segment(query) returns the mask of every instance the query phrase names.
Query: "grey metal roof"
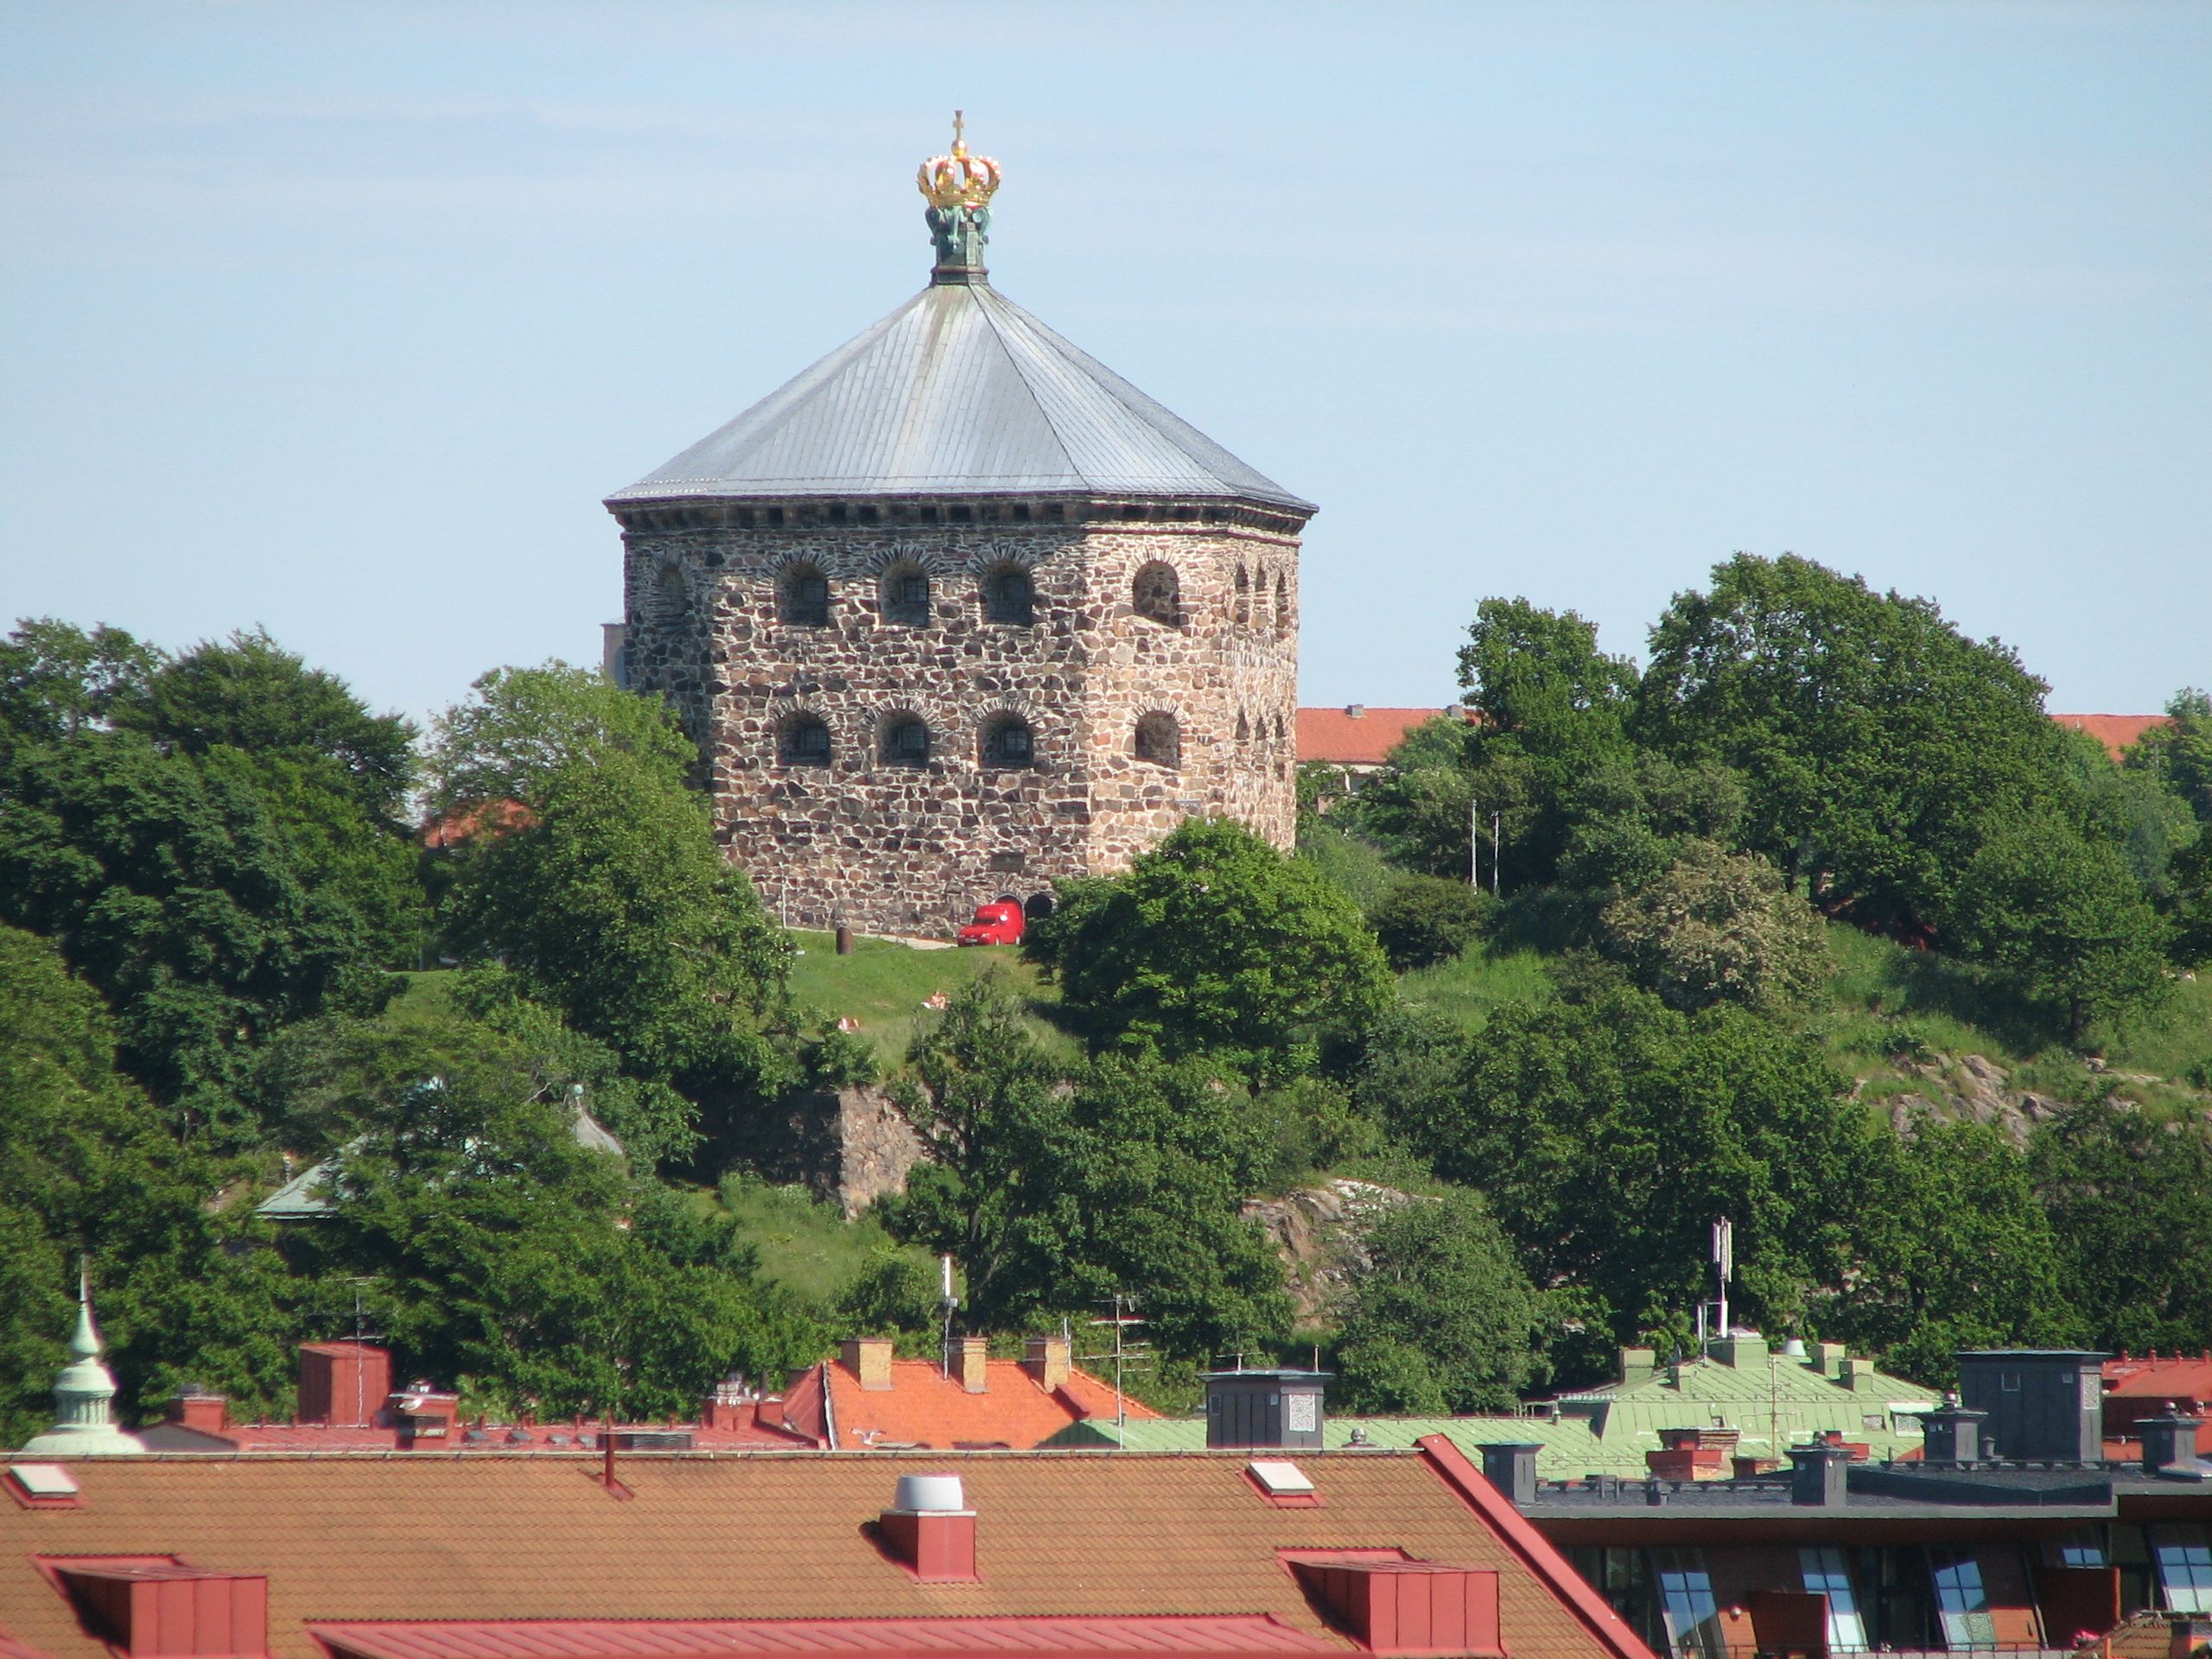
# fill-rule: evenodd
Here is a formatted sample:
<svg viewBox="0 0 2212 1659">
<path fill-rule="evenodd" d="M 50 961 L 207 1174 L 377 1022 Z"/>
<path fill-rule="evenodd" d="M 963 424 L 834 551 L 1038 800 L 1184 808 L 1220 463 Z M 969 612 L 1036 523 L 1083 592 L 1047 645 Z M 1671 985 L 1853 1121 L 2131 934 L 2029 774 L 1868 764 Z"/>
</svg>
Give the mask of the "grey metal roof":
<svg viewBox="0 0 2212 1659">
<path fill-rule="evenodd" d="M 1251 502 L 1310 515 L 1315 509 L 1242 461 L 984 283 L 937 283 L 645 478 L 607 498 L 607 505 L 678 499 L 817 496 L 1084 493 Z"/>
</svg>

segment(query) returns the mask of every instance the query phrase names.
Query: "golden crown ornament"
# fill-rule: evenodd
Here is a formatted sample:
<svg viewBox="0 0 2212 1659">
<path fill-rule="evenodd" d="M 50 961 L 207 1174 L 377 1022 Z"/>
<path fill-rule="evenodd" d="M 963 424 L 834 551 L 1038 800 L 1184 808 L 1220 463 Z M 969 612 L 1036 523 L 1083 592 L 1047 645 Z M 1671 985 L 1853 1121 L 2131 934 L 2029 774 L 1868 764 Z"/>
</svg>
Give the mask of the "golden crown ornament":
<svg viewBox="0 0 2212 1659">
<path fill-rule="evenodd" d="M 919 164 L 917 185 L 931 207 L 943 209 L 957 207 L 984 208 L 1001 182 L 1002 169 L 994 158 L 969 154 L 964 141 L 964 111 L 956 111 L 954 119 L 955 140 L 949 155 L 934 156 Z"/>
<path fill-rule="evenodd" d="M 937 249 L 931 282 L 938 283 L 973 283 L 988 278 L 982 257 L 990 219 L 988 204 L 1001 181 L 1002 171 L 995 159 L 969 154 L 964 141 L 964 113 L 956 110 L 954 120 L 955 140 L 949 155 L 934 156 L 920 164 L 916 182 L 929 204 L 925 216 Z"/>
</svg>

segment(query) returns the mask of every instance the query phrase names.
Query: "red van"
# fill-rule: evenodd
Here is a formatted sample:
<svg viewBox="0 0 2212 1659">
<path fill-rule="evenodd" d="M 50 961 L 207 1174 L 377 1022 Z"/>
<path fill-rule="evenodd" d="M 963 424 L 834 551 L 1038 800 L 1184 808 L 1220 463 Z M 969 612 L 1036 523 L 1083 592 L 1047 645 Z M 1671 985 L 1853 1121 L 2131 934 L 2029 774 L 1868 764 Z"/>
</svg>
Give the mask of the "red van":
<svg viewBox="0 0 2212 1659">
<path fill-rule="evenodd" d="M 1020 905 L 1009 899 L 983 904 L 976 909 L 972 923 L 958 930 L 957 943 L 961 945 L 1016 944 L 1021 941 L 1024 931 L 1024 915 Z"/>
</svg>

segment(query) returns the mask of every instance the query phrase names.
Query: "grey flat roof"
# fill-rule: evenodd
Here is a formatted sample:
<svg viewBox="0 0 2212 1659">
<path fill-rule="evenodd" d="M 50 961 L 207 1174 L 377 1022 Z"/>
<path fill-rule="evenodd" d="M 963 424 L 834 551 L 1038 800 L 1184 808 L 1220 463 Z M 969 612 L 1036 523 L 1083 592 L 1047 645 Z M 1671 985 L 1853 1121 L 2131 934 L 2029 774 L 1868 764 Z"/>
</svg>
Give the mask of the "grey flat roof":
<svg viewBox="0 0 2212 1659">
<path fill-rule="evenodd" d="M 985 284 L 936 283 L 645 478 L 606 499 L 609 508 L 660 501 L 827 496 L 1087 493 L 1255 503 L 1309 516 L 1316 509 L 1254 469 Z"/>
</svg>

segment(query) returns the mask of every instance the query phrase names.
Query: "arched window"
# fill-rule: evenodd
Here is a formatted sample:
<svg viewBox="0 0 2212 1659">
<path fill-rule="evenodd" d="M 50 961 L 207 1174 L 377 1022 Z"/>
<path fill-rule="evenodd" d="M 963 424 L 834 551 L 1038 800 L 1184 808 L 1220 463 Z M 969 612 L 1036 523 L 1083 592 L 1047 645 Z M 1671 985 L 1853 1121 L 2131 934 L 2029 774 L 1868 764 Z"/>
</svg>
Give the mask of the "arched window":
<svg viewBox="0 0 2212 1659">
<path fill-rule="evenodd" d="M 1002 564 L 987 572 L 982 583 L 985 619 L 993 623 L 1025 626 L 1033 625 L 1034 618 L 1033 585 L 1029 572 L 1018 564 Z"/>
<path fill-rule="evenodd" d="M 1240 709 L 1237 717 L 1236 734 L 1237 739 L 1240 742 L 1249 741 L 1250 736 L 1250 726 L 1245 713 Z"/>
<path fill-rule="evenodd" d="M 779 584 L 779 620 L 786 625 L 820 627 L 829 624 L 829 583 L 822 570 L 810 564 L 796 564 L 784 573 Z"/>
<path fill-rule="evenodd" d="M 1276 633 L 1280 636 L 1285 634 L 1290 630 L 1291 621 L 1286 574 L 1279 572 L 1275 579 L 1274 599 L 1274 626 Z"/>
<path fill-rule="evenodd" d="M 880 594 L 880 613 L 885 623 L 900 626 L 923 627 L 931 621 L 931 593 L 929 575 L 922 567 L 911 562 L 901 562 L 891 566 L 881 574 Z"/>
<path fill-rule="evenodd" d="M 1136 723 L 1132 750 L 1136 759 L 1170 768 L 1179 767 L 1180 744 L 1179 726 L 1173 715 L 1160 711 L 1143 715 Z"/>
<path fill-rule="evenodd" d="M 879 756 L 885 765 L 922 766 L 929 761 L 931 748 L 930 731 L 923 721 L 910 715 L 896 715 L 886 721 L 881 730 Z"/>
<path fill-rule="evenodd" d="M 1250 582 L 1247 569 L 1240 564 L 1235 573 L 1234 621 L 1240 626 L 1249 625 L 1251 620 Z"/>
<path fill-rule="evenodd" d="M 1031 921 L 1041 920 L 1052 916 L 1056 909 L 1056 900 L 1050 892 L 1042 892 L 1033 895 L 1022 904 L 1026 919 Z"/>
<path fill-rule="evenodd" d="M 779 752 L 780 762 L 786 766 L 827 766 L 831 761 L 830 734 L 827 726 L 818 716 L 799 713 L 785 721 L 779 735 Z"/>
<path fill-rule="evenodd" d="M 1139 615 L 1169 626 L 1180 625 L 1179 582 L 1173 567 L 1156 563 L 1145 565 L 1137 573 L 1133 582 L 1132 599 L 1134 611 Z"/>
<path fill-rule="evenodd" d="M 1274 717 L 1274 739 L 1278 743 L 1284 741 L 1286 737 L 1286 727 L 1282 717 L 1279 714 Z"/>
<path fill-rule="evenodd" d="M 982 735 L 982 761 L 985 767 L 1005 769 L 1025 769 L 1035 765 L 1035 743 L 1032 728 L 1018 716 L 1006 715 L 995 718 L 985 724 Z"/>
</svg>

